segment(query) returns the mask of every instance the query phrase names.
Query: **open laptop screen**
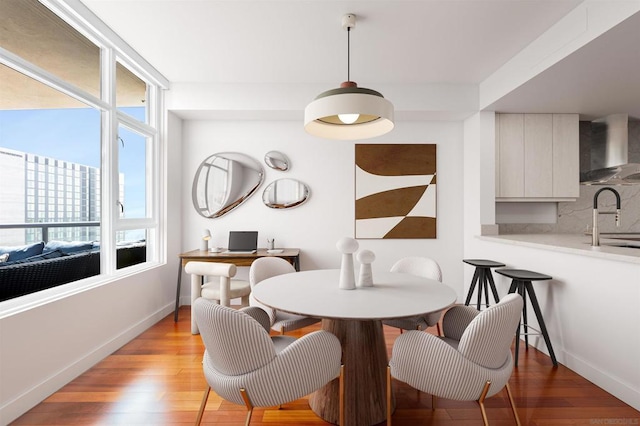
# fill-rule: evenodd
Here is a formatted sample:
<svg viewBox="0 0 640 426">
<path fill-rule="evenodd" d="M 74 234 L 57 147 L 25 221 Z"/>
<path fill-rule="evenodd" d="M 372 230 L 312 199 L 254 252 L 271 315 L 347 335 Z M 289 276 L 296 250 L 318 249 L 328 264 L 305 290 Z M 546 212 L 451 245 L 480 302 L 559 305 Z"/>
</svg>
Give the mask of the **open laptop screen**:
<svg viewBox="0 0 640 426">
<path fill-rule="evenodd" d="M 229 235 L 228 252 L 245 252 L 252 253 L 257 250 L 258 231 L 230 231 Z"/>
</svg>

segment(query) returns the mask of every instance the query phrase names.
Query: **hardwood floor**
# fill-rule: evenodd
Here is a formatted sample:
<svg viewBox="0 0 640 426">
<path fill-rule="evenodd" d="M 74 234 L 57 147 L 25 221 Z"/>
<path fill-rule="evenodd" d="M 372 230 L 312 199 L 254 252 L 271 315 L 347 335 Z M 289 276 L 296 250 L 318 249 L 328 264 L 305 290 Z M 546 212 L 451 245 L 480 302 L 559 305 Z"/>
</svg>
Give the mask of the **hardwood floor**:
<svg viewBox="0 0 640 426">
<path fill-rule="evenodd" d="M 173 313 L 16 420 L 12 425 L 189 425 L 194 423 L 206 383 L 203 377 L 201 362 L 204 349 L 199 336 L 190 335 L 190 307 L 181 307 L 179 323 L 173 323 Z M 522 343 L 518 368 L 514 370 L 510 383 L 522 424 L 541 426 L 572 425 L 640 425 L 640 412 L 632 408 L 563 366 L 553 367 L 549 357 L 532 348 L 525 350 Z M 482 425 L 481 416 L 477 403 L 438 399 L 436 411 L 431 410 L 431 397 L 394 380 L 397 404 L 392 423 L 397 426 L 430 425 L 456 426 Z M 255 426 L 296 425 L 328 425 L 310 410 L 306 398 L 284 404 L 282 408 L 255 409 L 251 424 Z M 222 400 L 212 392 L 203 420 L 202 425 L 243 425 L 246 413 L 245 408 Z M 485 402 L 490 425 L 515 425 L 505 391 Z M 389 351 L 399 331 L 385 326 L 385 337 Z M 298 335 L 317 329 L 317 325 L 302 330 Z"/>
</svg>

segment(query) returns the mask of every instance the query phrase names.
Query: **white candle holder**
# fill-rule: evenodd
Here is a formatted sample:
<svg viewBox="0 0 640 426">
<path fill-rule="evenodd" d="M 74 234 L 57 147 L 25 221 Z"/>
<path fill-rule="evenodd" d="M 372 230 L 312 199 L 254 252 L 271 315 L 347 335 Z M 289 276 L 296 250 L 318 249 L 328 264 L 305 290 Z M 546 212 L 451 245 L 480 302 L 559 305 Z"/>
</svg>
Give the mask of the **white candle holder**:
<svg viewBox="0 0 640 426">
<path fill-rule="evenodd" d="M 346 237 L 339 240 L 336 245 L 337 249 L 342 253 L 342 258 L 340 275 L 339 288 L 341 289 L 350 290 L 355 289 L 355 278 L 353 254 L 358 249 L 359 245 L 357 241 L 352 238 Z"/>
<path fill-rule="evenodd" d="M 373 283 L 372 270 L 371 264 L 375 259 L 375 255 L 372 251 L 368 250 L 363 250 L 357 253 L 357 260 L 361 263 L 359 277 L 357 285 L 359 287 L 373 287 Z"/>
</svg>

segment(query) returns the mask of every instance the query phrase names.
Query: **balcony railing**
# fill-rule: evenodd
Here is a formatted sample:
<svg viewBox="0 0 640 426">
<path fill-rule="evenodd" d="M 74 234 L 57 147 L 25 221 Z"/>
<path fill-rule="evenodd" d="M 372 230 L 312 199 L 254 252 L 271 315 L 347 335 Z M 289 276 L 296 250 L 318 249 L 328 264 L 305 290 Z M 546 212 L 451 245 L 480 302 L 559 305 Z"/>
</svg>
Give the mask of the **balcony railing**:
<svg viewBox="0 0 640 426">
<path fill-rule="evenodd" d="M 0 224 L 0 229 L 41 229 L 42 235 L 42 239 L 45 243 L 49 241 L 49 229 L 54 228 L 67 228 L 90 227 L 100 227 L 100 221 L 92 221 L 90 222 L 58 222 L 36 223 L 22 223 L 4 224 Z"/>
</svg>

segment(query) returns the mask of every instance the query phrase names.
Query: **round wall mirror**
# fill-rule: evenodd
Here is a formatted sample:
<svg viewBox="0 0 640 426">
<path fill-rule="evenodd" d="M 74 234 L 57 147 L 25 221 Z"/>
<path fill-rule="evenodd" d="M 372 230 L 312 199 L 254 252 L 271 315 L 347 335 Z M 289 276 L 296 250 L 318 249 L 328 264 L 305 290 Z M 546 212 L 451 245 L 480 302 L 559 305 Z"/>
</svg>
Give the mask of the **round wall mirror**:
<svg viewBox="0 0 640 426">
<path fill-rule="evenodd" d="M 192 189 L 192 197 L 194 206 L 199 214 L 208 218 L 220 217 L 241 204 L 255 192 L 264 180 L 264 169 L 258 161 L 246 155 L 239 153 L 217 153 L 204 160 L 199 166 L 194 179 Z"/>
<path fill-rule="evenodd" d="M 265 189 L 263 193 L 263 201 L 266 206 L 275 209 L 292 208 L 302 204 L 310 197 L 310 191 L 307 185 L 295 179 L 279 179 L 269 184 Z"/>
<path fill-rule="evenodd" d="M 265 154 L 264 160 L 267 165 L 272 169 L 282 171 L 286 171 L 290 169 L 290 163 L 288 157 L 284 154 L 278 151 L 271 151 Z"/>
</svg>

